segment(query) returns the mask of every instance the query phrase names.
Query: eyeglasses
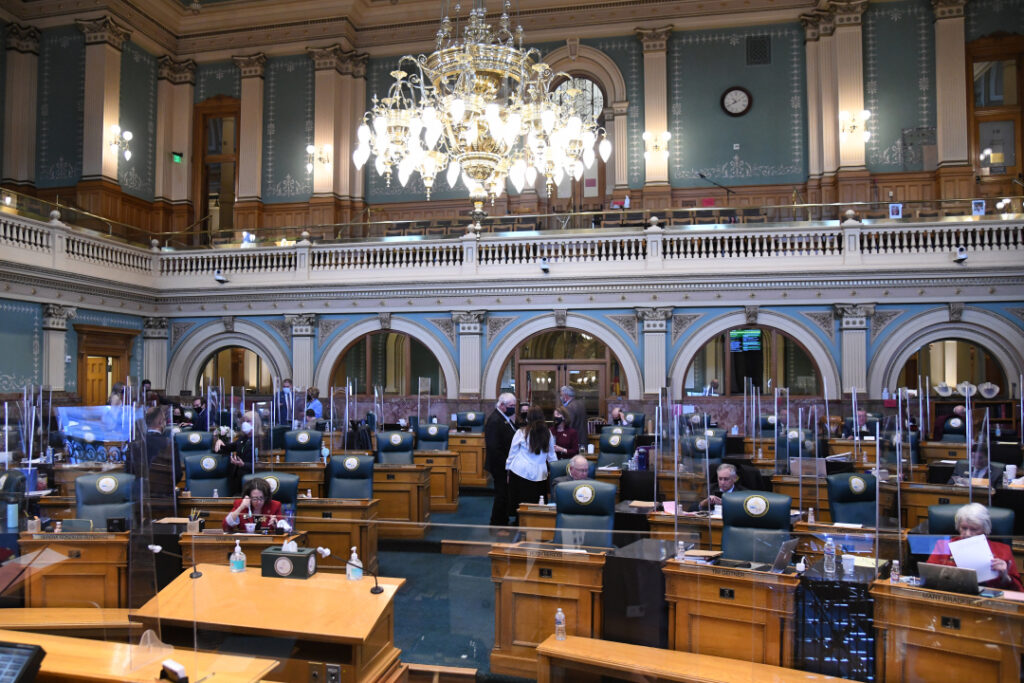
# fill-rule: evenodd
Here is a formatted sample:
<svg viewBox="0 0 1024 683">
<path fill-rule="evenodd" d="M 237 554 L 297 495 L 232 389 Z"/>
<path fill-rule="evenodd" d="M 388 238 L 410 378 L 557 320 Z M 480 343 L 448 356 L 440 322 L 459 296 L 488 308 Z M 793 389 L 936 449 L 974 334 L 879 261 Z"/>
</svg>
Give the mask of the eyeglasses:
<svg viewBox="0 0 1024 683">
<path fill-rule="evenodd" d="M 266 499 L 262 496 L 255 496 L 250 494 L 250 500 L 255 501 L 263 501 Z"/>
</svg>

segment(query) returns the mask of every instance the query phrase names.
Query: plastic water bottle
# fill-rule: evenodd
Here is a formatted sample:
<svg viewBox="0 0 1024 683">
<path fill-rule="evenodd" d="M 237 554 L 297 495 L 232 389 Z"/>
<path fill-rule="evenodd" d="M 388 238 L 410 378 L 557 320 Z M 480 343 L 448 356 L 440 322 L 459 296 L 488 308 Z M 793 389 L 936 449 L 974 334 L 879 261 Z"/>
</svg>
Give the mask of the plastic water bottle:
<svg viewBox="0 0 1024 683">
<path fill-rule="evenodd" d="M 808 524 L 812 524 L 816 523 L 814 508 L 810 507 L 807 514 L 807 520 Z"/>
<path fill-rule="evenodd" d="M 545 499 L 544 495 L 539 496 L 539 500 L 538 504 L 541 505 L 545 505 Z"/>
<path fill-rule="evenodd" d="M 899 560 L 892 560 L 889 579 L 891 584 L 898 584 L 900 581 L 900 564 Z"/>
<path fill-rule="evenodd" d="M 236 540 L 235 550 L 231 554 L 229 559 L 230 569 L 231 573 L 244 572 L 246 565 L 246 557 L 241 548 L 240 547 L 240 542 Z"/>
<path fill-rule="evenodd" d="M 307 498 L 312 498 L 312 495 L 311 488 L 307 488 L 306 495 Z"/>
<path fill-rule="evenodd" d="M 566 639 L 566 618 L 563 609 L 559 608 L 556 610 L 555 621 L 555 635 L 556 639 L 561 641 Z"/>
<path fill-rule="evenodd" d="M 346 565 L 346 576 L 348 580 L 357 581 L 361 579 L 363 575 L 363 565 L 357 554 L 357 547 L 353 546 L 351 549 L 351 554 L 347 564 Z"/>
<path fill-rule="evenodd" d="M 217 498 L 219 497 L 219 493 L 217 488 L 214 488 L 212 492 L 212 496 L 213 498 Z"/>
<path fill-rule="evenodd" d="M 680 561 L 684 559 L 686 550 L 686 543 L 683 541 L 678 541 L 677 543 L 676 554 L 675 559 Z"/>
<path fill-rule="evenodd" d="M 836 545 L 832 538 L 829 535 L 826 539 L 824 550 L 824 570 L 827 575 L 835 574 L 836 570 Z"/>
</svg>

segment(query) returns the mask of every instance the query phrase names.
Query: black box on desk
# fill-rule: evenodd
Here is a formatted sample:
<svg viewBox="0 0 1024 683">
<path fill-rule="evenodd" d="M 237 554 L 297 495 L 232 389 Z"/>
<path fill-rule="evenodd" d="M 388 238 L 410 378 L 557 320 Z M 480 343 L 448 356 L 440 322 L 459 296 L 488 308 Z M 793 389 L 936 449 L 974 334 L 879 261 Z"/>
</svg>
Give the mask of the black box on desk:
<svg viewBox="0 0 1024 683">
<path fill-rule="evenodd" d="M 261 552 L 261 564 L 262 576 L 301 579 L 307 579 L 314 575 L 317 570 L 316 551 L 311 548 L 299 548 L 294 551 L 284 551 L 279 547 L 270 547 Z"/>
<path fill-rule="evenodd" d="M 603 632 L 601 637 L 607 640 L 659 648 L 667 648 L 668 608 L 665 598 L 665 581 L 662 569 L 667 559 L 673 557 L 677 546 L 674 542 L 644 538 L 611 552 L 606 556 L 603 574 Z"/>
</svg>

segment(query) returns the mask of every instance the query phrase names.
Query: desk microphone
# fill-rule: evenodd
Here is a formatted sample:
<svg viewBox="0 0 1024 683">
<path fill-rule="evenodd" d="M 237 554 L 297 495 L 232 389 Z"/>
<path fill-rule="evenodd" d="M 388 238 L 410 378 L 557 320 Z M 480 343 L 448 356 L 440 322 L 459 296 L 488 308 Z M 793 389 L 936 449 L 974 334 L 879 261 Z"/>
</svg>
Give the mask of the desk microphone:
<svg viewBox="0 0 1024 683">
<path fill-rule="evenodd" d="M 150 544 L 146 547 L 155 555 L 163 553 L 176 558 L 183 559 L 183 555 L 164 550 L 161 545 L 155 544 Z M 192 567 L 192 571 L 189 575 L 190 578 L 195 579 L 202 577 L 204 575 L 196 568 L 195 555 L 193 552 Z"/>
<path fill-rule="evenodd" d="M 375 584 L 370 590 L 371 594 L 380 594 L 384 592 L 383 588 L 379 586 L 377 576 L 376 574 L 360 566 L 353 563 L 349 560 L 346 560 L 346 566 L 352 565 L 351 566 L 361 569 L 364 573 L 368 574 L 374 578 Z M 327 550 L 328 554 L 331 551 Z"/>
</svg>

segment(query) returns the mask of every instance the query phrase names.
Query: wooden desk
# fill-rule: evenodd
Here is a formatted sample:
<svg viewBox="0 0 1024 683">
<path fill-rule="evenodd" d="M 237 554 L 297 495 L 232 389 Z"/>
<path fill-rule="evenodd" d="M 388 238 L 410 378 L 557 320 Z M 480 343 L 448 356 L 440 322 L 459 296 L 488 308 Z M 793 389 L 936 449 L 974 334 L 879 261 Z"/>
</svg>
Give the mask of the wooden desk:
<svg viewBox="0 0 1024 683">
<path fill-rule="evenodd" d="M 53 479 L 52 486 L 59 495 L 75 497 L 75 480 L 80 476 L 105 472 L 124 472 L 124 466 L 120 464 L 93 462 L 75 464 L 59 463 L 53 464 Z"/>
<path fill-rule="evenodd" d="M 18 538 L 22 556 L 37 551 L 43 551 L 39 558 L 39 563 L 46 562 L 45 556 L 51 552 L 58 553 L 66 559 L 38 568 L 29 564 L 25 586 L 25 606 L 30 607 L 94 607 L 115 608 L 128 606 L 127 563 L 129 532 L 36 533 L 23 531 Z"/>
<path fill-rule="evenodd" d="M 920 450 L 922 466 L 938 460 L 966 460 L 966 443 L 931 441 L 921 442 Z"/>
<path fill-rule="evenodd" d="M 450 450 L 436 450 L 432 451 L 414 451 L 414 463 L 428 468 L 430 473 L 430 494 L 429 503 L 431 511 L 444 511 L 449 512 L 458 510 L 458 504 L 460 473 L 458 468 L 460 455 Z"/>
<path fill-rule="evenodd" d="M 129 610 L 125 608 L 63 607 L 52 608 L 10 608 L 0 609 L 0 629 L 45 633 L 52 635 L 63 635 L 80 638 L 115 639 L 125 640 L 131 637 L 136 643 L 142 632 L 140 624 L 129 621 Z"/>
<path fill-rule="evenodd" d="M 261 462 L 256 465 L 256 473 L 266 473 L 275 472 L 296 474 L 299 478 L 298 483 L 298 492 L 304 496 L 308 489 L 314 497 L 323 497 L 326 492 L 324 488 L 324 465 L 321 461 L 303 463 Z"/>
<path fill-rule="evenodd" d="M 704 516 L 677 516 L 662 512 L 651 512 L 647 515 L 651 538 L 671 540 L 677 541 L 681 540 L 696 544 L 697 548 L 709 550 L 721 550 L 722 532 L 723 523 L 721 518 L 711 518 Z M 678 536 L 675 530 L 678 526 Z M 674 523 L 678 520 L 678 525 Z"/>
<path fill-rule="evenodd" d="M 296 527 L 306 532 L 308 547 L 329 547 L 333 553 L 328 557 L 318 559 L 319 571 L 344 572 L 351 546 L 355 546 L 365 568 L 374 573 L 378 571 L 377 549 L 378 545 L 378 526 L 376 522 L 379 509 L 379 501 L 375 499 L 351 499 L 303 498 L 298 501 Z"/>
<path fill-rule="evenodd" d="M 192 580 L 185 571 L 130 617 L 150 628 L 161 627 L 164 642 L 191 644 L 194 624 L 206 633 L 205 646 L 214 646 L 218 635 L 226 636 L 221 645 L 225 651 L 233 647 L 251 647 L 262 638 L 283 639 L 290 644 L 291 658 L 284 661 L 268 675 L 268 679 L 284 681 L 309 681 L 315 672 L 321 681 L 327 681 L 324 665 L 340 665 L 342 683 L 385 680 L 398 666 L 399 651 L 393 643 L 394 620 L 393 597 L 405 579 L 379 578 L 384 593 L 377 595 L 369 593 L 375 581 L 367 575 L 359 581 L 350 581 L 338 574 L 318 573 L 309 579 L 298 580 L 263 577 L 255 569 L 232 574 L 226 566 L 203 564 L 198 567 L 204 576 Z"/>
<path fill-rule="evenodd" d="M 512 545 L 496 544 L 489 553 L 492 563 L 492 580 L 495 584 L 495 638 L 490 660 L 491 672 L 530 678 L 537 676 L 537 661 L 536 646 L 553 633 L 555 609 L 561 608 L 566 616 L 566 627 L 569 634 L 595 638 L 601 634 L 603 569 L 605 560 L 604 551 L 596 550 L 584 553 L 566 553 L 553 546 L 530 543 L 520 543 Z"/>
<path fill-rule="evenodd" d="M 553 541 L 556 521 L 556 510 L 554 506 L 542 505 L 535 503 L 521 503 L 518 509 L 519 526 L 522 530 L 526 541 L 539 542 Z"/>
<path fill-rule="evenodd" d="M 253 683 L 264 680 L 277 664 L 276 660 L 243 656 L 232 656 L 213 653 L 198 653 L 189 648 L 180 649 L 156 655 L 135 645 L 20 631 L 0 630 L 0 640 L 38 645 L 46 651 L 37 680 L 41 683 L 66 682 L 76 683 L 85 682 L 107 683 L 113 681 L 132 683 L 158 680 L 163 659 L 171 658 L 186 667 L 190 681 L 214 680 L 220 683 Z"/>
<path fill-rule="evenodd" d="M 60 496 L 52 495 L 50 496 L 42 496 L 38 498 L 39 513 L 42 518 L 49 518 L 53 520 L 61 520 L 75 518 L 77 513 L 76 506 L 76 499 L 74 495 L 66 496 Z"/>
<path fill-rule="evenodd" d="M 484 433 L 457 432 L 449 432 L 448 450 L 458 454 L 459 486 L 486 487 L 488 482 L 488 475 L 484 469 L 485 455 L 486 451 Z"/>
<path fill-rule="evenodd" d="M 426 525 L 430 517 L 430 468 L 422 465 L 384 465 L 376 464 L 374 468 L 373 483 L 373 494 L 379 501 L 378 519 L 385 522 L 399 522 L 380 524 L 378 535 L 385 538 L 423 538 L 426 532 Z"/>
<path fill-rule="evenodd" d="M 773 492 L 792 497 L 792 509 L 800 508 L 805 511 L 811 507 L 815 508 L 816 521 L 825 522 L 831 522 L 832 520 L 828 498 L 826 479 L 816 477 L 787 475 L 773 475 L 771 479 Z M 800 499 L 801 487 L 803 498 L 803 503 L 801 508 Z"/>
<path fill-rule="evenodd" d="M 774 460 L 774 441 L 773 437 L 757 437 L 755 446 L 755 438 L 747 436 L 743 438 L 744 446 L 744 455 L 769 460 Z M 760 455 L 758 457 L 758 451 L 760 451 Z"/>
<path fill-rule="evenodd" d="M 973 499 L 987 505 L 988 497 L 988 489 L 980 486 L 966 487 L 910 482 L 901 482 L 900 487 L 900 514 L 901 526 L 912 529 L 928 518 L 928 506 L 939 504 L 953 504 L 962 505 L 968 503 L 971 496 L 971 488 L 973 488 Z M 891 507 L 895 509 L 896 483 L 886 482 L 880 485 L 880 493 L 884 496 L 883 503 L 891 502 Z"/>
<path fill-rule="evenodd" d="M 740 662 L 734 659 L 674 651 L 610 641 L 569 636 L 561 642 L 551 636 L 538 646 L 538 683 L 571 682 L 608 680 L 602 677 L 650 682 L 671 681 L 685 683 L 750 683 L 754 681 L 771 681 L 775 683 L 803 683 L 807 681 L 840 681 L 841 679 L 763 664 Z"/>
<path fill-rule="evenodd" d="M 869 590 L 874 599 L 874 626 L 876 630 L 876 679 L 890 683 L 920 681 L 982 681 L 996 683 L 1017 683 L 1021 678 L 1020 648 L 1024 640 L 1024 603 L 1001 599 L 987 599 L 876 581 Z"/>
<path fill-rule="evenodd" d="M 798 576 L 684 563 L 672 559 L 663 568 L 666 580 L 666 599 L 669 604 L 669 623 L 668 645 L 669 649 L 712 655 L 792 668 L 794 657 L 794 635 L 795 592 L 799 582 Z"/>
<path fill-rule="evenodd" d="M 237 540 L 246 558 L 246 566 L 257 568 L 261 567 L 261 552 L 272 546 L 281 546 L 285 541 L 294 540 L 300 546 L 306 546 L 306 535 L 303 530 L 290 534 L 249 534 L 201 533 L 195 534 L 187 532 L 181 534 L 180 545 L 182 560 L 182 568 L 191 570 L 192 564 L 215 564 L 227 566 Z"/>
<path fill-rule="evenodd" d="M 837 550 L 841 546 L 847 549 L 848 553 L 864 556 L 874 556 L 875 548 L 875 536 L 878 535 L 878 557 L 885 559 L 899 559 L 901 555 L 901 545 L 903 550 L 902 556 L 906 557 L 909 553 L 906 547 L 907 539 L 907 531 L 898 529 L 850 528 L 821 523 L 811 524 L 801 521 L 794 524 L 793 533 L 800 539 L 794 554 L 804 556 L 809 564 L 824 557 L 825 536 L 831 536 L 837 545 Z"/>
</svg>

